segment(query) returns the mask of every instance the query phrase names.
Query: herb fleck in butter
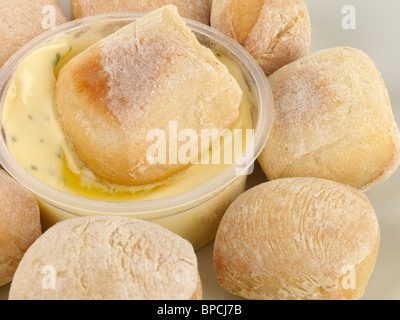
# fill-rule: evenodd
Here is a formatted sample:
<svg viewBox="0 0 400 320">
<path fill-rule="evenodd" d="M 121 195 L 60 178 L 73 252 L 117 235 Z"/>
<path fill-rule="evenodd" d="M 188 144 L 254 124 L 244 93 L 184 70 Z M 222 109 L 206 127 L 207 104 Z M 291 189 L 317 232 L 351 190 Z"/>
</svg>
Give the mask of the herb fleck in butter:
<svg viewBox="0 0 400 320">
<path fill-rule="evenodd" d="M 57 65 L 61 57 L 61 55 L 62 54 L 58 53 L 57 52 L 56 57 L 53 63 L 54 66 L 58 66 Z"/>
</svg>

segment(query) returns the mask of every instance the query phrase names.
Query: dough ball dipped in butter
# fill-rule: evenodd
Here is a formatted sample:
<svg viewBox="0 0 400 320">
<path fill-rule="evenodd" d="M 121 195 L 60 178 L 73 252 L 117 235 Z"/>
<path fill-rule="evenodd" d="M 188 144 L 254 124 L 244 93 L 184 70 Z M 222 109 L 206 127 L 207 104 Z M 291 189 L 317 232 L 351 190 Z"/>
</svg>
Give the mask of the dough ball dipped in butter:
<svg viewBox="0 0 400 320">
<path fill-rule="evenodd" d="M 226 67 L 215 56 L 212 51 L 201 45 L 179 15 L 175 6 L 169 5 L 152 12 L 95 44 L 74 58 L 63 67 L 56 84 L 56 98 L 62 126 L 78 157 L 94 173 L 110 182 L 125 185 L 142 185 L 156 183 L 186 169 L 188 165 L 173 159 L 183 142 L 179 142 L 178 146 L 163 163 L 149 161 L 148 150 L 156 142 L 151 132 L 164 132 L 166 137 L 169 151 L 169 139 L 174 140 L 169 135 L 170 123 L 176 124 L 177 132 L 187 129 L 193 130 L 200 136 L 202 130 L 221 130 L 231 127 L 238 118 L 242 92 L 238 84 Z M 207 150 L 202 149 L 199 143 L 198 155 Z"/>
<path fill-rule="evenodd" d="M 365 190 L 388 178 L 398 168 L 400 149 L 400 134 L 392 112 L 389 96 L 381 75 L 371 59 L 364 53 L 356 49 L 345 47 L 337 47 L 313 53 L 282 68 L 268 78 L 274 95 L 275 117 L 273 128 L 265 148 L 258 159 L 269 180 L 288 177 L 318 177 L 343 183 L 359 189 Z"/>
<path fill-rule="evenodd" d="M 0 3 L 0 66 L 1 68 L 13 54 L 24 45 L 35 37 L 51 28 L 68 21 L 57 0 L 32 0 L 28 1 L 20 0 L 2 0 Z"/>
<path fill-rule="evenodd" d="M 38 203 L 31 194 L 8 175 L 5 171 L 0 169 L 0 286 L 9 283 L 12 279 L 17 267 L 26 251 L 41 234 L 40 213 Z"/>
<path fill-rule="evenodd" d="M 67 220 L 57 224 L 46 232 L 35 242 L 25 255 L 19 266 L 12 283 L 9 296 L 10 300 L 196 300 L 201 299 L 202 291 L 197 265 L 197 258 L 190 243 L 171 232 L 155 224 L 135 219 L 116 217 L 87 217 Z"/>
<path fill-rule="evenodd" d="M 71 14 L 72 19 L 75 19 L 93 15 L 110 13 L 115 12 L 148 12 L 170 4 L 175 5 L 178 9 L 179 12 L 182 17 L 190 19 L 209 25 L 210 23 L 210 19 L 212 0 L 123 0 L 113 1 L 91 0 L 70 0 Z"/>
<path fill-rule="evenodd" d="M 309 300 L 350 300 L 360 298 L 363 294 L 376 260 L 379 248 L 380 231 L 376 215 L 368 199 L 361 191 L 339 183 L 315 178 L 287 178 L 264 183 L 244 193 L 230 206 L 220 224 L 216 239 L 214 253 L 214 264 L 220 284 L 231 293 L 250 299 Z"/>
<path fill-rule="evenodd" d="M 213 3 L 211 17 L 211 26 L 228 35 L 238 42 L 256 59 L 267 75 L 271 74 L 278 69 L 285 65 L 298 59 L 307 54 L 310 48 L 311 38 L 311 26 L 310 19 L 307 7 L 302 0 L 214 0 Z"/>
</svg>

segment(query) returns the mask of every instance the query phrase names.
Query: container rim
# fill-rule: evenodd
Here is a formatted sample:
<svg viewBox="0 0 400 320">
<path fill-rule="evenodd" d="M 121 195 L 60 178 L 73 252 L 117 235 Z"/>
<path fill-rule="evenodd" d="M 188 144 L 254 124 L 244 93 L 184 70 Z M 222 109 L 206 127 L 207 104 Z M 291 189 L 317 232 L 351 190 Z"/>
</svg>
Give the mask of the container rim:
<svg viewBox="0 0 400 320">
<path fill-rule="evenodd" d="M 39 199 L 64 210 L 109 215 L 115 214 L 122 215 L 130 215 L 163 212 L 167 210 L 175 210 L 183 206 L 193 208 L 222 192 L 241 175 L 246 175 L 249 168 L 253 165 L 264 147 L 272 128 L 273 116 L 273 96 L 268 80 L 260 66 L 246 50 L 232 39 L 213 28 L 193 20 L 184 19 L 190 29 L 196 33 L 211 39 L 223 47 L 242 64 L 252 78 L 257 89 L 254 98 L 258 103 L 258 111 L 254 139 L 243 154 L 240 164 L 238 160 L 217 176 L 198 186 L 182 193 L 165 198 L 146 201 L 113 202 L 93 200 L 77 196 L 60 191 L 33 177 L 21 167 L 13 157 L 6 144 L 3 133 L 0 140 L 0 162 L 4 169 L 16 180 L 28 189 Z M 132 22 L 146 13 L 132 12 L 130 13 L 120 13 L 106 14 L 83 18 L 65 23 L 38 36 L 24 46 L 8 60 L 0 70 L 0 100 L 6 91 L 7 85 L 12 77 L 20 61 L 33 51 L 57 39 L 57 35 L 87 27 L 97 22 L 121 22 L 125 21 Z M 2 127 L 2 116 L 3 110 L 1 102 L 0 109 L 0 127 Z M 248 152 L 252 147 L 255 152 Z"/>
</svg>

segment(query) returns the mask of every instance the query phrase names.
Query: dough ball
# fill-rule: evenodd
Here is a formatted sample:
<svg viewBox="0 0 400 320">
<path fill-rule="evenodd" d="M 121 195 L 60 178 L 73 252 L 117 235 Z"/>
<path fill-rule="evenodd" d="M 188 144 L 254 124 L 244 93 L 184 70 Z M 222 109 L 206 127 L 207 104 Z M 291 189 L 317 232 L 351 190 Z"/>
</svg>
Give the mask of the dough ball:
<svg viewBox="0 0 400 320">
<path fill-rule="evenodd" d="M 283 66 L 298 59 L 307 54 L 310 48 L 311 38 L 311 26 L 310 19 L 307 7 L 302 0 L 214 0 L 213 3 L 211 17 L 211 26 L 226 34 L 231 37 L 239 43 L 256 59 L 267 75 L 269 75 Z"/>
<path fill-rule="evenodd" d="M 250 299 L 279 299 L 283 300 L 308 299 L 324 300 L 357 299 L 362 296 L 377 258 L 380 234 L 378 222 L 374 210 L 366 196 L 360 191 L 338 183 L 326 180 L 313 178 L 289 178 L 269 182 L 258 186 L 241 195 L 230 207 L 221 222 L 215 242 L 214 261 L 216 271 L 220 284 L 231 293 Z"/>
<path fill-rule="evenodd" d="M 8 175 L 5 171 L 0 169 L 0 286 L 9 283 L 12 279 L 15 272 L 25 252 L 41 234 L 40 213 L 38 204 L 32 195 Z"/>
<path fill-rule="evenodd" d="M 201 284 L 197 266 L 197 258 L 190 243 L 158 225 L 135 219 L 115 217 L 87 217 L 67 220 L 60 222 L 43 234 L 26 253 L 14 277 L 10 291 L 10 300 L 178 300 L 201 299 Z"/>
<path fill-rule="evenodd" d="M 210 23 L 210 19 L 212 0 L 122 0 L 114 1 L 92 0 L 70 0 L 71 10 L 71 15 L 73 19 L 100 14 L 103 14 L 115 12 L 147 12 L 152 11 L 166 5 L 172 4 L 176 6 L 181 16 L 190 19 L 209 25 Z"/>
<path fill-rule="evenodd" d="M 173 134 L 169 134 L 171 123 L 176 123 L 177 132 L 190 128 L 200 136 L 202 131 L 216 129 L 220 131 L 231 127 L 238 119 L 242 93 L 240 87 L 228 70 L 215 56 L 212 51 L 201 45 L 179 15 L 175 7 L 171 5 L 156 10 L 140 18 L 90 47 L 69 61 L 61 70 L 56 85 L 57 108 L 61 125 L 80 160 L 96 175 L 110 182 L 122 185 L 137 186 L 160 183 L 187 169 L 191 165 L 178 161 L 178 151 L 188 141 L 178 141 L 176 150 L 168 144 L 174 140 Z M 209 152 L 209 145 L 204 148 L 199 144 L 197 152 L 191 152 L 192 162 L 205 152 Z M 152 162 L 151 155 L 165 153 L 165 160 Z M 165 135 L 165 151 L 163 150 L 159 131 Z M 170 151 L 176 155 L 176 160 L 166 155 Z M 154 151 L 154 147 L 157 143 L 159 151 Z"/>
<path fill-rule="evenodd" d="M 337 47 L 313 53 L 282 68 L 268 78 L 274 95 L 275 117 L 271 134 L 261 155 L 259 161 L 269 180 L 290 177 L 316 177 L 340 182 L 364 190 L 387 179 L 398 167 L 400 151 L 400 134 L 392 112 L 389 96 L 381 75 L 370 58 L 364 53 L 356 49 L 345 47 Z"/>
</svg>

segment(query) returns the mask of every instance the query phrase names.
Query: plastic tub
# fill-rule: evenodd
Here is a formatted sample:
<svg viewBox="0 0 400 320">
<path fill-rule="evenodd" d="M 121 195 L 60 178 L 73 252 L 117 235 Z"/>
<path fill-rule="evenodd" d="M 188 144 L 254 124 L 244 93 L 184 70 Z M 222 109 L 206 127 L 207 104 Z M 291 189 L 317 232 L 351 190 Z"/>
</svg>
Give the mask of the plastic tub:
<svg viewBox="0 0 400 320">
<path fill-rule="evenodd" d="M 273 97 L 266 77 L 256 62 L 242 47 L 232 40 L 214 29 L 194 21 L 186 20 L 187 24 L 202 44 L 218 51 L 231 58 L 240 67 L 254 99 L 253 113 L 254 139 L 254 152 L 244 152 L 245 164 L 236 162 L 216 177 L 197 187 L 180 194 L 157 200 L 137 202 L 115 202 L 97 201 L 79 197 L 59 191 L 33 177 L 18 164 L 7 147 L 3 133 L 0 138 L 0 161 L 5 170 L 13 177 L 34 194 L 38 201 L 41 209 L 43 227 L 45 230 L 61 220 L 82 216 L 93 215 L 117 215 L 147 220 L 159 224 L 189 240 L 197 250 L 214 239 L 220 220 L 228 207 L 238 195 L 242 193 L 245 189 L 247 178 L 246 174 L 255 161 L 264 146 L 271 130 L 273 117 Z M 0 126 L 3 122 L 2 118 L 4 98 L 8 85 L 20 61 L 33 51 L 48 44 L 65 35 L 78 35 L 88 30 L 98 29 L 106 35 L 142 16 L 144 13 L 120 13 L 96 16 L 73 21 L 60 26 L 45 33 L 34 39 L 15 54 L 3 67 L 0 71 Z"/>
</svg>

